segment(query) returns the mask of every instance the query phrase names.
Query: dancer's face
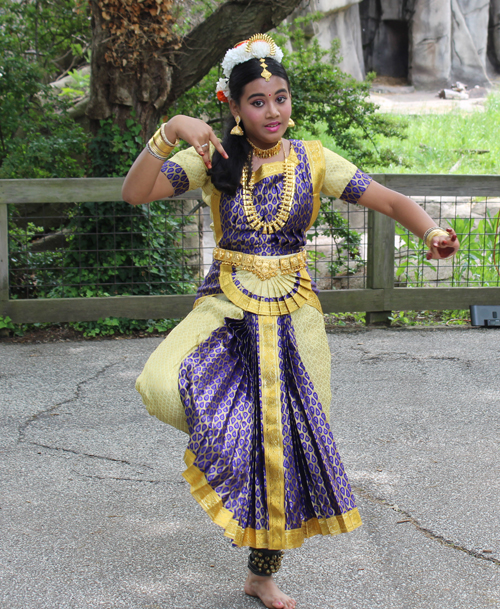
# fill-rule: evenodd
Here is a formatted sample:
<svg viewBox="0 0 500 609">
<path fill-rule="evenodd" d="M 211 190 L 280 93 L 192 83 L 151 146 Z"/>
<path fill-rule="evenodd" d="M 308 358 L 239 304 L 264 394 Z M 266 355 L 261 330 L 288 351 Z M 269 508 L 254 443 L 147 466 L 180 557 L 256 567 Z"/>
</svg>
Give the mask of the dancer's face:
<svg viewBox="0 0 500 609">
<path fill-rule="evenodd" d="M 239 105 L 232 100 L 230 102 L 230 107 L 234 116 L 239 114 L 245 134 L 256 146 L 266 149 L 271 147 L 279 141 L 286 131 L 291 114 L 291 97 L 286 80 L 274 75 L 267 81 L 262 77 L 248 83 L 244 88 Z"/>
</svg>

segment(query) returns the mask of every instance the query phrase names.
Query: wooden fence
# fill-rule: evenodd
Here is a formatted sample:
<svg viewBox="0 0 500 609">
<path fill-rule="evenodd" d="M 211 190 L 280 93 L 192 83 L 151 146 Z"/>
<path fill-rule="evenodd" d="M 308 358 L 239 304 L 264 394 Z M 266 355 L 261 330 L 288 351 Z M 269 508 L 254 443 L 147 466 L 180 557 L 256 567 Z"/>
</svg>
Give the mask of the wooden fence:
<svg viewBox="0 0 500 609">
<path fill-rule="evenodd" d="M 104 202 L 121 200 L 121 186 L 124 178 L 87 178 L 74 179 L 0 180 L 0 315 L 9 317 L 17 323 L 91 321 L 111 316 L 141 319 L 158 318 L 179 318 L 189 314 L 196 295 L 132 296 L 99 297 L 91 298 L 9 299 L 9 249 L 7 204 L 16 205 L 31 203 Z M 367 312 L 367 323 L 384 322 L 394 310 L 428 310 L 463 309 L 475 304 L 500 305 L 500 287 L 462 287 L 408 288 L 394 287 L 394 246 L 395 224 L 392 219 L 370 210 L 368 222 L 367 289 L 324 290 L 319 294 L 324 312 Z M 411 196 L 449 196 L 500 197 L 500 176 L 430 175 L 378 174 L 372 178 L 389 188 Z M 175 198 L 201 200 L 201 191 L 194 191 Z"/>
</svg>

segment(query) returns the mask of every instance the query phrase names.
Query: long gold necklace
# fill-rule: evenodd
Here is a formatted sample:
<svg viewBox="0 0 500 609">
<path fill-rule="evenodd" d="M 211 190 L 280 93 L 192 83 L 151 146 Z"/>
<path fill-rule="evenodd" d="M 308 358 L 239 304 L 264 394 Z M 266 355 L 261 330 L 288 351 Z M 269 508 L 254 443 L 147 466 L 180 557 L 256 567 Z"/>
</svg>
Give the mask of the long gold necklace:
<svg viewBox="0 0 500 609">
<path fill-rule="evenodd" d="M 257 231 L 261 229 L 264 234 L 271 234 L 283 227 L 288 221 L 295 192 L 295 168 L 293 163 L 288 162 L 288 158 L 285 158 L 283 171 L 284 179 L 283 192 L 276 216 L 272 221 L 268 222 L 264 221 L 258 214 L 254 204 L 253 190 L 255 185 L 254 172 L 248 180 L 248 169 L 246 165 L 243 169 L 242 176 L 242 183 L 243 193 L 242 193 L 244 213 L 251 228 Z"/>
<path fill-rule="evenodd" d="M 263 149 L 259 148 L 255 145 L 247 138 L 247 140 L 250 144 L 256 157 L 261 158 L 269 158 L 275 156 L 280 152 L 282 140 L 280 139 L 276 145 L 271 148 L 267 149 Z"/>
</svg>

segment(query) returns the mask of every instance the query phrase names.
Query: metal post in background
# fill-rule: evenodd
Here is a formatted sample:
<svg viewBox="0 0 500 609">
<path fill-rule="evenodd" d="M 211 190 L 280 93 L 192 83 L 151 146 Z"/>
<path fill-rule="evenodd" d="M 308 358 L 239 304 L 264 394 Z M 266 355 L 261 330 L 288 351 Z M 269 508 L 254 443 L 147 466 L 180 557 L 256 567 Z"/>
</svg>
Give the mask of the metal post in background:
<svg viewBox="0 0 500 609">
<path fill-rule="evenodd" d="M 5 204 L 0 204 L 0 315 L 4 315 L 4 310 L 9 298 L 9 244 L 8 221 L 8 206 Z"/>
<path fill-rule="evenodd" d="M 394 259 L 395 223 L 393 219 L 370 209 L 368 213 L 368 238 L 367 261 L 367 288 L 390 290 L 394 289 Z M 392 312 L 388 310 L 381 311 L 366 311 L 366 324 L 390 324 L 389 318 Z M 389 298 L 384 298 L 384 302 L 389 302 Z"/>
</svg>

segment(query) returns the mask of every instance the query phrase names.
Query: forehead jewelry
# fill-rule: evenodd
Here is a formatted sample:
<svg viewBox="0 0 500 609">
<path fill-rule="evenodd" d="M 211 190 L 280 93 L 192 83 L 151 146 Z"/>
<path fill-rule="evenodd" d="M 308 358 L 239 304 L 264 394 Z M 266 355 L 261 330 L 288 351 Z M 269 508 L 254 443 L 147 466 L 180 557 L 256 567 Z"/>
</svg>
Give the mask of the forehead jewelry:
<svg viewBox="0 0 500 609">
<path fill-rule="evenodd" d="M 270 57 L 281 64 L 283 57 L 283 52 L 269 35 L 265 34 L 255 34 L 249 39 L 238 44 L 233 48 L 227 51 L 222 63 L 224 78 L 219 79 L 216 88 L 217 98 L 223 102 L 228 102 L 230 97 L 229 90 L 229 80 L 231 73 L 235 66 L 255 58 L 259 60 L 262 69 L 261 76 L 268 82 L 272 75 L 265 60 Z"/>
</svg>

